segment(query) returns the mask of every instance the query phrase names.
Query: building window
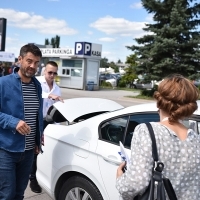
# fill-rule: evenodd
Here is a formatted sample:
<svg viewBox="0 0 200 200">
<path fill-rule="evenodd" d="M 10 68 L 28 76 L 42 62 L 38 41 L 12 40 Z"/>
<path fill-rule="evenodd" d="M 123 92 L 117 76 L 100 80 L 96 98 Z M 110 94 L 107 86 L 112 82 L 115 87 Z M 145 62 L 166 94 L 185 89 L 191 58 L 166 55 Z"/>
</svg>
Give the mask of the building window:
<svg viewBox="0 0 200 200">
<path fill-rule="evenodd" d="M 63 59 L 62 62 L 62 75 L 77 77 L 82 77 L 83 70 L 82 67 L 83 69 L 82 63 L 83 65 L 83 60 L 75 60 L 67 59 Z"/>
<path fill-rule="evenodd" d="M 62 67 L 75 67 L 82 68 L 82 60 L 71 60 L 63 59 L 62 62 Z"/>
</svg>

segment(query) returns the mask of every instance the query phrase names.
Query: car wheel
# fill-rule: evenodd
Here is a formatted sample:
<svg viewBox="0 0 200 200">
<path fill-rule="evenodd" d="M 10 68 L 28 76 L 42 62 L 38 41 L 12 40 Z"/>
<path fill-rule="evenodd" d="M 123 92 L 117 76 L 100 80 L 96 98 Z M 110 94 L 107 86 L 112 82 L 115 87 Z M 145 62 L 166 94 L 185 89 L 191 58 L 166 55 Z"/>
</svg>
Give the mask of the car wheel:
<svg viewBox="0 0 200 200">
<path fill-rule="evenodd" d="M 99 191 L 96 186 L 87 179 L 83 177 L 79 176 L 75 176 L 70 178 L 69 178 L 64 184 L 61 189 L 59 196 L 59 200 L 103 200 L 103 199 Z"/>
</svg>

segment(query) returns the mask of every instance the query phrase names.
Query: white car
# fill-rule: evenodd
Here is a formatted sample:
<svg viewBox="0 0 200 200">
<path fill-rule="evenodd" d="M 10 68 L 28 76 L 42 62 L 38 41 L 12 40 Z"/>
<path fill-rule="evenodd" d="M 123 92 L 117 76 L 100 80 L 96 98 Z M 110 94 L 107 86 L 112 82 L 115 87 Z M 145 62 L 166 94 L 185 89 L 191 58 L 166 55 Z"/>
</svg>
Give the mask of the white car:
<svg viewBox="0 0 200 200">
<path fill-rule="evenodd" d="M 117 85 L 117 80 L 113 78 L 113 79 L 106 80 L 105 82 L 110 83 L 112 87 L 116 87 Z"/>
<path fill-rule="evenodd" d="M 111 84 L 112 87 L 116 87 L 118 83 L 119 77 L 117 75 L 113 74 L 106 73 L 105 75 L 105 73 L 101 73 L 99 76 L 100 83 L 102 81 L 104 81 Z"/>
<path fill-rule="evenodd" d="M 38 156 L 37 171 L 37 178 L 39 183 L 42 187 L 53 199 L 60 200 L 115 200 L 119 199 L 119 194 L 115 187 L 116 177 L 116 171 L 118 166 L 121 162 L 121 158 L 118 152 L 120 151 L 119 142 L 121 141 L 125 148 L 126 152 L 130 157 L 130 147 L 132 135 L 137 124 L 152 121 L 159 121 L 159 116 L 157 112 L 156 103 L 145 104 L 137 105 L 125 108 L 119 104 L 110 100 L 95 98 L 76 98 L 65 100 L 64 103 L 58 102 L 49 109 L 48 118 L 60 124 L 51 124 L 47 126 L 44 132 L 44 141 L 45 145 L 43 148 L 44 152 Z M 184 123 L 199 132 L 200 126 L 200 117 L 199 119 L 200 109 L 194 113 L 190 120 L 185 120 Z"/>
<path fill-rule="evenodd" d="M 148 83 L 144 82 L 144 80 L 140 79 L 136 79 L 130 84 L 129 85 L 130 88 L 141 89 L 151 89 L 155 86 L 153 85 L 158 85 L 159 84 L 156 80 L 152 81 L 151 81 Z"/>
</svg>

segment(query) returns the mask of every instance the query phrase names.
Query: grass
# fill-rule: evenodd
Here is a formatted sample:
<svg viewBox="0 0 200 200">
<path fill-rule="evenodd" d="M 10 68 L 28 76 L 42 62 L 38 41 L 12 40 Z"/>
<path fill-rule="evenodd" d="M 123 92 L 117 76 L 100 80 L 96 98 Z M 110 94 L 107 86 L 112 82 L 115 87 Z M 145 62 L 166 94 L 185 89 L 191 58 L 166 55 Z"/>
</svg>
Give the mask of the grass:
<svg viewBox="0 0 200 200">
<path fill-rule="evenodd" d="M 122 90 L 135 92 L 139 92 L 139 93 L 142 91 L 138 89 L 128 88 L 117 87 L 113 88 L 109 86 L 100 86 L 100 88 L 105 89 L 106 88 L 107 89 Z M 140 95 L 134 96 L 136 95 L 131 96 L 127 96 L 125 97 L 132 98 L 141 99 L 150 100 L 154 100 L 154 98 L 152 97 L 142 95 L 138 94 Z"/>
<path fill-rule="evenodd" d="M 113 88 L 109 86 L 100 86 L 100 88 L 104 88 L 118 90 L 123 90 L 128 91 L 139 92 L 139 93 L 142 91 L 138 89 L 129 88 L 123 87 L 125 88 L 119 87 L 117 87 Z M 130 96 L 125 96 L 129 98 L 141 99 L 150 100 L 154 100 L 154 98 L 152 97 L 146 96 L 139 94 L 140 95 L 134 96 L 136 95 Z M 200 97 L 199 95 L 199 99 L 200 101 Z M 199 87 L 200 89 L 200 86 Z"/>
<path fill-rule="evenodd" d="M 131 88 L 127 88 L 123 87 L 125 88 L 119 87 L 114 88 L 117 90 L 133 91 L 134 92 L 140 92 L 140 90 Z"/>
<path fill-rule="evenodd" d="M 153 100 L 155 99 L 152 97 L 150 97 L 142 95 L 138 95 L 136 96 L 126 96 L 126 97 L 140 99 Z"/>
<path fill-rule="evenodd" d="M 109 89 L 120 90 L 131 91 L 135 92 L 134 91 L 140 92 L 141 91 L 137 89 L 127 88 L 123 87 L 125 88 L 117 87 L 113 87 L 115 88 L 108 86 L 100 86 L 100 90 L 102 87 L 102 89 L 106 88 Z"/>
</svg>

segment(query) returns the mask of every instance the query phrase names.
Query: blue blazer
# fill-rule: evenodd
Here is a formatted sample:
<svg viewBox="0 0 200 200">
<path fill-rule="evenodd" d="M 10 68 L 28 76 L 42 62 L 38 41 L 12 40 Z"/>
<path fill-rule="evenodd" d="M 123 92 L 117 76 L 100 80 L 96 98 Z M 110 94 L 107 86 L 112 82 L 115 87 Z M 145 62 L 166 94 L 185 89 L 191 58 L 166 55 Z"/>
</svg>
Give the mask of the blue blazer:
<svg viewBox="0 0 200 200">
<path fill-rule="evenodd" d="M 25 148 L 25 136 L 17 132 L 16 127 L 20 120 L 25 120 L 24 107 L 24 103 L 23 99 L 21 79 L 17 72 L 20 68 L 15 68 L 13 73 L 9 75 L 0 78 L 0 148 L 12 152 L 24 152 Z M 36 138 L 36 145 L 41 149 L 41 137 L 43 133 L 43 112 L 42 114 L 43 106 L 42 91 L 41 86 L 38 80 L 34 77 L 31 77 L 35 85 L 39 101 L 39 108 L 37 121 Z"/>
</svg>

